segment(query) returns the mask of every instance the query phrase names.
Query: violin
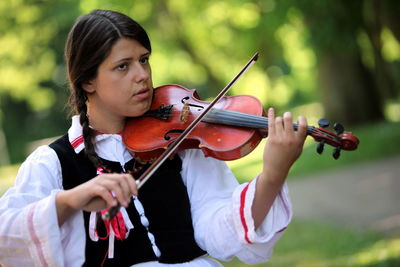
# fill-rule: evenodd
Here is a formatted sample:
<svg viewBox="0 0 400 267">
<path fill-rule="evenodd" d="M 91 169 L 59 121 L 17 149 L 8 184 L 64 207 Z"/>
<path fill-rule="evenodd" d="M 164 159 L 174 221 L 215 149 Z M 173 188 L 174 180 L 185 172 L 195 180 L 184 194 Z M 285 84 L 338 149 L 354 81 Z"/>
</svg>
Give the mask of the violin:
<svg viewBox="0 0 400 267">
<path fill-rule="evenodd" d="M 181 143 L 176 151 L 192 148 L 201 149 L 205 155 L 225 161 L 238 159 L 247 155 L 257 146 L 262 139 L 268 136 L 268 119 L 260 101 L 255 97 L 248 95 L 239 95 L 235 96 L 225 96 L 218 101 L 204 117 L 201 121 Z M 142 116 L 128 119 L 122 134 L 123 140 L 128 149 L 134 152 L 136 158 L 143 162 L 152 162 L 162 154 L 203 110 L 210 104 L 201 100 L 195 89 L 188 89 L 182 86 L 170 84 L 158 87 L 154 91 L 153 102 L 149 111 Z M 335 133 L 331 132 L 326 129 L 329 124 L 328 120 L 322 118 L 319 122 L 320 127 L 308 126 L 307 133 L 318 143 L 317 152 L 321 154 L 326 144 L 334 147 L 333 154 L 334 159 L 339 159 L 341 150 L 355 150 L 360 142 L 351 132 L 345 132 L 343 126 L 337 122 L 334 126 Z M 298 125 L 294 122 L 293 127 L 297 129 Z"/>
</svg>

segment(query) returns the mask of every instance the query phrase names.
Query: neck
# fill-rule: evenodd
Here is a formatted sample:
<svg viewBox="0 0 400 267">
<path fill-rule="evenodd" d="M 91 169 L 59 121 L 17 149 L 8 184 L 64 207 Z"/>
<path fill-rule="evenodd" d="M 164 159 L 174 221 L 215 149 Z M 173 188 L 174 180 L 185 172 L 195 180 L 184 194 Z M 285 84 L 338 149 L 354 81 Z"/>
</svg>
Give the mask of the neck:
<svg viewBox="0 0 400 267">
<path fill-rule="evenodd" d="M 90 124 L 93 129 L 99 133 L 110 134 L 114 134 L 121 133 L 123 130 L 124 125 L 123 123 L 121 127 L 119 123 L 114 125 L 111 123 L 107 125 L 104 125 L 98 124 L 89 119 L 90 120 Z"/>
<path fill-rule="evenodd" d="M 114 134 L 122 132 L 123 129 L 125 124 L 125 117 L 113 116 L 112 114 L 108 113 L 96 112 L 88 106 L 88 113 L 89 123 L 92 128 L 97 131 L 103 133 L 110 134 Z"/>
</svg>

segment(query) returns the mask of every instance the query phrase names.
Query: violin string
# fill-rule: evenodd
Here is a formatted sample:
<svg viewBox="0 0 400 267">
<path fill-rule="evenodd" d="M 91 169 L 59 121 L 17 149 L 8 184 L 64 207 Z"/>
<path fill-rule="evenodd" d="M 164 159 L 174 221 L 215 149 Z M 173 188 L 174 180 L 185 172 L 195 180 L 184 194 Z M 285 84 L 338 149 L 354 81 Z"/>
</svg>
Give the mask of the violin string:
<svg viewBox="0 0 400 267">
<path fill-rule="evenodd" d="M 238 121 L 238 124 L 251 124 L 252 122 L 256 122 L 252 128 L 259 128 L 263 129 L 268 128 L 268 118 L 261 116 L 232 112 L 232 114 L 224 113 L 227 111 L 223 111 L 220 116 L 217 117 L 220 119 L 227 119 L 227 120 L 232 118 L 232 116 L 235 117 L 235 121 Z M 308 126 L 307 129 L 307 133 L 314 134 L 312 133 L 317 133 L 322 134 L 331 138 L 335 138 L 336 137 L 332 136 L 325 132 L 319 130 L 313 126 Z M 298 128 L 298 124 L 297 123 L 293 123 L 294 127 L 297 131 Z"/>
<path fill-rule="evenodd" d="M 231 123 L 225 123 L 228 125 L 237 126 L 241 125 L 245 125 L 250 128 L 264 129 L 268 128 L 268 118 L 266 117 L 249 114 L 239 112 L 220 109 L 212 109 L 205 119 L 202 119 L 205 121 L 213 117 L 214 121 L 221 120 Z M 307 134 L 319 134 L 327 137 L 334 140 L 338 139 L 337 137 L 329 133 L 322 131 L 317 128 L 313 126 L 307 126 Z M 180 111 L 171 111 L 167 116 L 169 117 L 174 116 L 181 113 Z M 296 131 L 298 128 L 298 123 L 292 123 Z"/>
</svg>

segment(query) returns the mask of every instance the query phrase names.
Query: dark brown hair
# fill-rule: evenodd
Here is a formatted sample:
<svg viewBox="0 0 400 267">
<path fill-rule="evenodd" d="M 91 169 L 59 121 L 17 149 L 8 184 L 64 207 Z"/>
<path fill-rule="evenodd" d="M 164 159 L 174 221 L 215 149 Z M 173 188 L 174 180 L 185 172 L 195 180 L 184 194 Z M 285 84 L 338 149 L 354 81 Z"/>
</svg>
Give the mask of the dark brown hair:
<svg viewBox="0 0 400 267">
<path fill-rule="evenodd" d="M 94 132 L 89 126 L 89 120 L 87 116 L 87 95 L 82 86 L 84 83 L 88 82 L 96 77 L 99 65 L 105 60 L 110 53 L 113 46 L 120 38 L 130 38 L 135 40 L 151 52 L 151 46 L 149 38 L 145 30 L 135 21 L 129 17 L 119 12 L 108 10 L 94 10 L 88 14 L 80 16 L 76 21 L 69 33 L 65 49 L 65 56 L 66 60 L 70 91 L 71 91 L 69 102 L 74 111 L 80 116 L 80 122 L 83 128 L 83 135 L 85 146 L 85 151 L 90 159 L 97 168 L 103 165 L 95 151 L 92 140 L 94 136 Z"/>
</svg>

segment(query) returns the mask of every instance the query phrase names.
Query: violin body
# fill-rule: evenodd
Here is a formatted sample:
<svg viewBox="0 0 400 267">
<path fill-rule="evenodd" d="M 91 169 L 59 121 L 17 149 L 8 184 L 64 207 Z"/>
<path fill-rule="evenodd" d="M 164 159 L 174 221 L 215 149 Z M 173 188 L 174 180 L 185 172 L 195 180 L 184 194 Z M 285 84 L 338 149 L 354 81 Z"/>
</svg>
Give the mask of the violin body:
<svg viewBox="0 0 400 267">
<path fill-rule="evenodd" d="M 144 162 L 153 161 L 163 153 L 164 151 L 202 111 L 209 103 L 200 99 L 195 89 L 188 89 L 178 85 L 166 85 L 154 89 L 153 102 L 148 113 L 143 116 L 128 119 L 123 132 L 123 140 L 128 149 L 134 152 L 136 158 Z M 240 158 L 250 153 L 259 143 L 265 135 L 265 132 L 252 128 L 248 128 L 205 122 L 201 121 L 191 132 L 185 139 L 178 148 L 178 151 L 183 149 L 196 148 L 201 149 L 206 156 L 210 156 L 222 160 L 232 160 Z M 239 96 L 227 96 L 221 99 L 214 107 L 217 110 L 241 112 L 257 116 L 264 116 L 264 111 L 260 102 L 257 98 L 247 95 L 241 95 Z M 209 120 L 213 116 L 207 116 Z"/>
</svg>

